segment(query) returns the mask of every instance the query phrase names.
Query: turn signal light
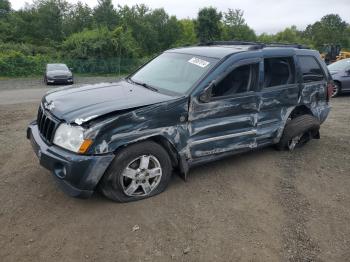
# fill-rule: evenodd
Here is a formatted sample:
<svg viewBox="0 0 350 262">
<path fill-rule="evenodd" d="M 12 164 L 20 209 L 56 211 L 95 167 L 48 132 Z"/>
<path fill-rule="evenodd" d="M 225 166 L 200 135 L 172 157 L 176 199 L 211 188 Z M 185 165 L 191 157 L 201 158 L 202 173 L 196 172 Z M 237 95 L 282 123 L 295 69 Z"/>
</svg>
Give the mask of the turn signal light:
<svg viewBox="0 0 350 262">
<path fill-rule="evenodd" d="M 78 153 L 83 153 L 87 152 L 87 151 L 93 142 L 91 139 L 85 139 L 83 143 L 81 145 L 79 149 Z"/>
</svg>

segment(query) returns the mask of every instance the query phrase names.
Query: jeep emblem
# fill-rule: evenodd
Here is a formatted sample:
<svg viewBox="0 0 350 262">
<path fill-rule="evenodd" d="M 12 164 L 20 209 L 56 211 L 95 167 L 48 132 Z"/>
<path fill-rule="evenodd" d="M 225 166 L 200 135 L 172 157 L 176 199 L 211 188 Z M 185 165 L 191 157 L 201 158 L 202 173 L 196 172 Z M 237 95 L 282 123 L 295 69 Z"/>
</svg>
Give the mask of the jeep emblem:
<svg viewBox="0 0 350 262">
<path fill-rule="evenodd" d="M 44 105 L 45 109 L 49 110 L 50 112 L 53 108 L 54 109 L 55 106 L 53 101 L 49 101 L 51 102 L 44 102 Z"/>
</svg>

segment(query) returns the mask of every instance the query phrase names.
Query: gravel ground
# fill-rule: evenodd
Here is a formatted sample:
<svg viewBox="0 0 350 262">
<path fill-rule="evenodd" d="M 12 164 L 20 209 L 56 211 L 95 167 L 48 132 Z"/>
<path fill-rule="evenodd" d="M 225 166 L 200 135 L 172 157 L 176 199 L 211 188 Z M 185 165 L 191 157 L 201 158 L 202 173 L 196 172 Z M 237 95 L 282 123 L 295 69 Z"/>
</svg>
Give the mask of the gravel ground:
<svg viewBox="0 0 350 262">
<path fill-rule="evenodd" d="M 39 91 L 29 99 L 22 99 L 23 90 L 16 90 L 0 100 L 0 247 L 1 261 L 267 261 L 350 261 L 350 96 L 343 96 L 332 100 L 333 110 L 321 129 L 321 139 L 312 141 L 304 147 L 292 152 L 279 152 L 269 148 L 228 158 L 193 169 L 190 173 L 188 182 L 183 182 L 179 177 L 174 176 L 167 190 L 158 196 L 138 202 L 123 204 L 113 203 L 98 194 L 87 200 L 74 199 L 67 196 L 58 189 L 49 172 L 40 166 L 25 136 L 26 124 L 35 117 L 41 93 Z M 8 91 L 0 91 L 1 98 Z"/>
</svg>

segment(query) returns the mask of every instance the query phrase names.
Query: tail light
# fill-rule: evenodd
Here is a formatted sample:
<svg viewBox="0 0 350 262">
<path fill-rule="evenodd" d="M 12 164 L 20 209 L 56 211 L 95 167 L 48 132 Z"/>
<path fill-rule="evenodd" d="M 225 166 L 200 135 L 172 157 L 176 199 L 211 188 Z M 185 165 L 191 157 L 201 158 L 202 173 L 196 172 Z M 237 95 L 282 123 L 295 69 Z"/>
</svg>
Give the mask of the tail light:
<svg viewBox="0 0 350 262">
<path fill-rule="evenodd" d="M 328 81 L 327 88 L 327 100 L 326 98 L 327 102 L 328 102 L 332 95 L 334 87 L 334 83 L 335 82 L 331 81 L 329 83 Z"/>
</svg>

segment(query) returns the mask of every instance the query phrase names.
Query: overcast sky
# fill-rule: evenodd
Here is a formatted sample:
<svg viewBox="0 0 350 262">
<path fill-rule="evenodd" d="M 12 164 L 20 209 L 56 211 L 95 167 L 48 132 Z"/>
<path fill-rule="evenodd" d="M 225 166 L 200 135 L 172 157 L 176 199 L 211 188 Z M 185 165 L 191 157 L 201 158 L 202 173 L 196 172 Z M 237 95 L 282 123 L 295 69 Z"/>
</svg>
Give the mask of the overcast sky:
<svg viewBox="0 0 350 262">
<path fill-rule="evenodd" d="M 274 33 L 281 30 L 290 25 L 295 25 L 300 29 L 304 29 L 309 24 L 318 20 L 323 16 L 330 13 L 337 13 L 350 24 L 350 0 L 259 0 L 178 0 L 113 0 L 114 5 L 131 5 L 143 3 L 152 8 L 159 8 L 163 7 L 170 15 L 175 15 L 179 18 L 195 18 L 200 7 L 213 6 L 224 12 L 229 8 L 235 9 L 238 8 L 244 11 L 244 16 L 248 25 L 254 29 L 259 34 L 263 32 Z M 32 3 L 32 0 L 22 1 L 24 0 L 10 0 L 12 7 L 16 10 L 24 6 L 24 2 Z M 93 7 L 97 4 L 97 0 L 80 0 Z M 79 0 L 67 0 L 71 3 L 75 3 Z"/>
</svg>

